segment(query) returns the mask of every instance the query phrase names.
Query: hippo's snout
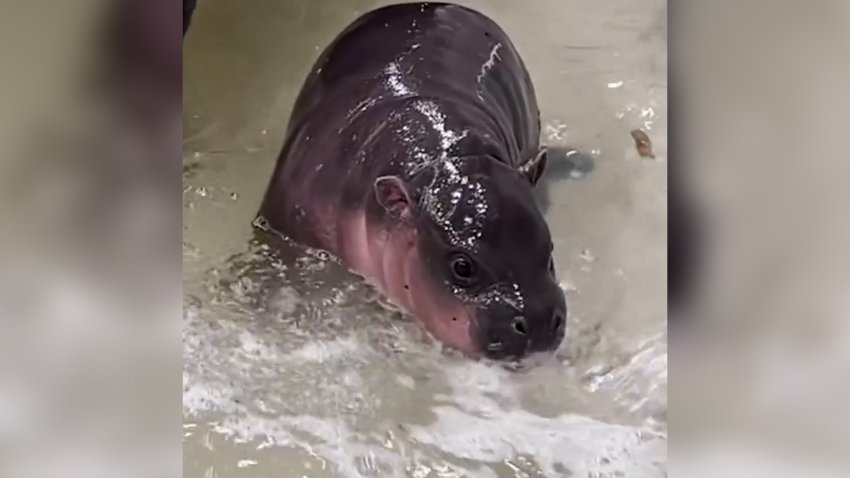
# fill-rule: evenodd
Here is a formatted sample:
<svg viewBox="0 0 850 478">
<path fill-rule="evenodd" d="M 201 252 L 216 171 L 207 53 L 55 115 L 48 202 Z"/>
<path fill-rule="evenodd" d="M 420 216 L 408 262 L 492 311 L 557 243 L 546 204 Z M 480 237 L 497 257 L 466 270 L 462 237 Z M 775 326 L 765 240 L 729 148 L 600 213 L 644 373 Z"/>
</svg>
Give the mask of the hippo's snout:
<svg viewBox="0 0 850 478">
<path fill-rule="evenodd" d="M 498 360 L 523 358 L 531 353 L 553 351 L 561 344 L 565 335 L 566 321 L 566 304 L 562 293 L 554 297 L 548 306 L 538 307 L 530 307 L 525 315 L 516 315 L 512 317 L 500 316 L 491 316 L 484 320 L 480 321 L 480 335 L 481 347 L 487 357 Z"/>
</svg>

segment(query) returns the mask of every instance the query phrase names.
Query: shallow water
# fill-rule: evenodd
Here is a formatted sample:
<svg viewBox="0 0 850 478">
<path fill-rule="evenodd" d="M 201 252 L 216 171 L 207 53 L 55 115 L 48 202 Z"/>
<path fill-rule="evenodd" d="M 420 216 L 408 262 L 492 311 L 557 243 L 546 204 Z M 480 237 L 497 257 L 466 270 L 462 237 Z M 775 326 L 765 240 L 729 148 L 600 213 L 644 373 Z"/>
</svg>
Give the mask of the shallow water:
<svg viewBox="0 0 850 478">
<path fill-rule="evenodd" d="M 666 344 L 667 130 L 666 2 L 660 1 L 461 1 L 491 16 L 509 33 L 531 71 L 542 112 L 544 142 L 570 145 L 595 157 L 595 169 L 581 179 L 557 179 L 549 188 L 547 217 L 556 243 L 555 261 L 569 304 L 568 335 L 556 357 L 519 372 L 458 357 L 430 341 L 410 318 L 391 307 L 370 287 L 318 251 L 308 251 L 284 242 L 258 241 L 250 226 L 280 147 L 291 104 L 319 51 L 357 15 L 387 2 L 365 1 L 236 2 L 205 0 L 195 14 L 184 52 L 184 472 L 186 476 L 413 476 L 417 477 L 500 476 L 666 476 L 667 348 Z M 639 158 L 629 131 L 644 127 L 653 141 L 656 159 Z"/>
</svg>

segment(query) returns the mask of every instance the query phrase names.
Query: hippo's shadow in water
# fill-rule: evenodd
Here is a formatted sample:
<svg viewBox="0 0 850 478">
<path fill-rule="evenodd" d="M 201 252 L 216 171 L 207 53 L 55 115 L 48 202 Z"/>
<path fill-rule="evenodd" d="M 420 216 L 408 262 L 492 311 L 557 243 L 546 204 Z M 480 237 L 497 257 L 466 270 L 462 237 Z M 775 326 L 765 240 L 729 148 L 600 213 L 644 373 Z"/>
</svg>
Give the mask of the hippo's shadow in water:
<svg viewBox="0 0 850 478">
<path fill-rule="evenodd" d="M 547 151 L 547 162 L 545 172 L 533 189 L 534 196 L 543 214 L 547 213 L 551 205 L 550 194 L 550 189 L 553 184 L 568 179 L 581 180 L 591 173 L 595 166 L 592 156 L 572 147 L 550 146 Z"/>
</svg>

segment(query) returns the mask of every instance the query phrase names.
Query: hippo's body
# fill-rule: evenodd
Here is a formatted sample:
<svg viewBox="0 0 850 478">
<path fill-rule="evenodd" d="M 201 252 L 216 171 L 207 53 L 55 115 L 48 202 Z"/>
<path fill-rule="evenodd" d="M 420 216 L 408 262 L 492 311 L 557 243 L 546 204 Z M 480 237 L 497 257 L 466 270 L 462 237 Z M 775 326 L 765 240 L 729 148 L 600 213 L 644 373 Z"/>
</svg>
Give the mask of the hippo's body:
<svg viewBox="0 0 850 478">
<path fill-rule="evenodd" d="M 520 357 L 532 352 L 555 349 L 564 336 L 566 305 L 552 269 L 550 232 L 531 192 L 546 165 L 546 151 L 539 146 L 540 121 L 533 87 L 523 62 L 504 31 L 484 15 L 463 7 L 441 3 L 391 5 L 365 14 L 344 30 L 320 56 L 307 78 L 293 108 L 283 148 L 259 212 L 271 228 L 300 243 L 331 252 L 419 318 L 435 337 L 474 356 Z"/>
</svg>

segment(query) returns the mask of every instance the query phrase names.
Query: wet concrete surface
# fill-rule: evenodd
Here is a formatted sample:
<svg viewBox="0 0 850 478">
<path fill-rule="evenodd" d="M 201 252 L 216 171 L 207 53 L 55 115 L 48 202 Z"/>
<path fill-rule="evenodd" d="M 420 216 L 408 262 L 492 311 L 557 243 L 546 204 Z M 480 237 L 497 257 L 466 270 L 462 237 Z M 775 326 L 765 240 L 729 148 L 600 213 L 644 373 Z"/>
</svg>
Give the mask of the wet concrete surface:
<svg viewBox="0 0 850 478">
<path fill-rule="evenodd" d="M 544 142 L 575 147 L 594 158 L 594 170 L 581 179 L 555 179 L 549 186 L 547 217 L 555 240 L 555 263 L 570 305 L 569 332 L 555 360 L 520 374 L 443 353 L 424 339 L 413 321 L 384 304 L 368 286 L 319 254 L 288 246 L 276 256 L 253 241 L 251 223 L 280 148 L 290 108 L 313 61 L 333 37 L 358 15 L 388 2 L 364 1 L 235 2 L 207 0 L 198 4 L 184 50 L 184 471 L 187 476 L 583 476 L 666 476 L 667 105 L 666 2 L 628 0 L 605 4 L 589 1 L 461 1 L 492 17 L 508 32 L 532 74 L 541 110 Z M 630 133 L 635 127 L 648 131 L 656 158 L 640 158 Z"/>
</svg>

